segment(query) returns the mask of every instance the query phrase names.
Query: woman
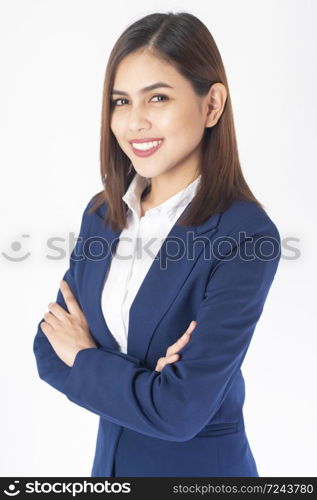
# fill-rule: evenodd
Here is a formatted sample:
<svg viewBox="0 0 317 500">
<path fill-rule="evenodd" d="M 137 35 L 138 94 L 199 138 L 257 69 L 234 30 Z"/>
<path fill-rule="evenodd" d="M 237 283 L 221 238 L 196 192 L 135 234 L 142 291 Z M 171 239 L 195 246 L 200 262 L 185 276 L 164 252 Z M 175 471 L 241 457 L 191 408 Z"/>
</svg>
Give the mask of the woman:
<svg viewBox="0 0 317 500">
<path fill-rule="evenodd" d="M 40 377 L 75 403 L 100 416 L 95 456 L 91 475 L 96 477 L 161 476 L 259 476 L 248 441 L 243 420 L 244 384 L 241 367 L 276 271 L 280 257 L 280 238 L 278 230 L 246 183 L 239 163 L 228 84 L 220 54 L 210 33 L 202 22 L 189 13 L 156 13 L 142 18 L 127 28 L 115 44 L 107 66 L 104 87 L 101 136 L 101 173 L 104 189 L 89 200 L 83 214 L 80 234 L 56 299 L 40 322 L 34 342 L 34 351 Z"/>
</svg>

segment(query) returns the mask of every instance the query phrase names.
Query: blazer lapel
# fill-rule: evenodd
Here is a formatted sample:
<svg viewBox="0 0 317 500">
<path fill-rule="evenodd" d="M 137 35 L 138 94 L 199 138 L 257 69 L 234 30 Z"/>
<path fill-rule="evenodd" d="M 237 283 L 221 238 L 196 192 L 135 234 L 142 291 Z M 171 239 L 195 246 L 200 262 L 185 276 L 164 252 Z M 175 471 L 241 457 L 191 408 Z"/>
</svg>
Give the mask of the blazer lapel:
<svg viewBox="0 0 317 500">
<path fill-rule="evenodd" d="M 141 285 L 130 308 L 127 353 L 141 360 L 145 359 L 152 336 L 161 319 L 177 295 L 183 284 L 205 247 L 211 233 L 216 232 L 220 214 L 217 213 L 199 226 L 185 227 L 174 225 L 164 241 Z M 83 302 L 83 311 L 88 319 L 91 331 L 95 338 L 102 346 L 119 350 L 119 345 L 109 328 L 102 311 L 102 295 L 105 278 L 118 243 L 121 231 L 111 231 L 107 224 L 104 228 L 100 220 L 100 231 L 98 228 L 97 241 L 100 236 L 105 242 L 105 254 L 98 259 L 90 259 L 86 267 L 84 280 L 85 286 L 83 292 L 86 298 Z M 208 238 L 202 238 L 203 244 L 199 243 L 196 238 L 203 234 Z M 106 211 L 100 208 L 101 219 Z M 100 250 L 100 243 L 94 253 L 98 254 Z"/>
<path fill-rule="evenodd" d="M 83 301 L 83 311 L 87 317 L 91 332 L 96 340 L 100 343 L 101 346 L 119 350 L 119 345 L 109 329 L 102 311 L 102 293 L 104 285 L 104 281 L 117 245 L 121 231 L 111 231 L 108 225 L 102 227 L 102 220 L 99 221 L 97 227 L 93 232 L 92 240 L 96 239 L 97 245 L 95 250 L 90 247 L 89 251 L 93 255 L 99 255 L 101 246 L 103 250 L 103 254 L 98 258 L 94 257 L 87 260 L 84 279 L 83 280 L 83 294 L 86 298 Z M 98 243 L 99 239 L 102 244 Z"/>
<path fill-rule="evenodd" d="M 130 308 L 128 336 L 127 353 L 141 360 L 145 359 L 151 339 L 160 321 L 177 295 L 195 263 L 203 251 L 212 233 L 217 231 L 217 226 L 220 215 L 216 214 L 199 226 L 185 227 L 174 225 L 162 245 L 140 287 Z M 198 237 L 204 233 L 205 238 L 200 238 L 202 243 L 198 242 Z"/>
</svg>

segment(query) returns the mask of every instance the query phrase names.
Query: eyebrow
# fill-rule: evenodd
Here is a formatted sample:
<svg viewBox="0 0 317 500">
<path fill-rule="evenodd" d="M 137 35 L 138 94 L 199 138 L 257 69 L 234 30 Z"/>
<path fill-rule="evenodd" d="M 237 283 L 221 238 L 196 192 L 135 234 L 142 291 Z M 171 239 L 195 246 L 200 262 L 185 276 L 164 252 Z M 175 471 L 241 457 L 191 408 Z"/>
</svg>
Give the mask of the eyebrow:
<svg viewBox="0 0 317 500">
<path fill-rule="evenodd" d="M 162 82 L 157 82 L 155 83 L 145 87 L 139 91 L 139 94 L 145 93 L 149 91 L 153 90 L 157 88 L 169 88 L 173 89 L 174 88 L 170 85 L 166 83 Z M 113 89 L 111 92 L 111 95 L 116 94 L 128 96 L 129 95 L 127 92 Z"/>
</svg>

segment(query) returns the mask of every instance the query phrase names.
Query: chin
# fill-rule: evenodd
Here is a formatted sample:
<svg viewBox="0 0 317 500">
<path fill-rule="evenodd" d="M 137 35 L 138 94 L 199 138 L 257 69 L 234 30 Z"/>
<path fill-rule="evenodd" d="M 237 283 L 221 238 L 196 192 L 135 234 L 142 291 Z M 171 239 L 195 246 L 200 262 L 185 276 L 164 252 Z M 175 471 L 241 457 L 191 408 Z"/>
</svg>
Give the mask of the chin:
<svg viewBox="0 0 317 500">
<path fill-rule="evenodd" d="M 137 161 L 131 161 L 135 169 L 140 175 L 148 177 L 155 177 L 164 174 L 173 169 L 174 164 L 171 165 L 169 161 L 164 167 L 164 162 L 160 161 L 155 161 L 149 157 L 148 158 L 138 158 Z"/>
</svg>

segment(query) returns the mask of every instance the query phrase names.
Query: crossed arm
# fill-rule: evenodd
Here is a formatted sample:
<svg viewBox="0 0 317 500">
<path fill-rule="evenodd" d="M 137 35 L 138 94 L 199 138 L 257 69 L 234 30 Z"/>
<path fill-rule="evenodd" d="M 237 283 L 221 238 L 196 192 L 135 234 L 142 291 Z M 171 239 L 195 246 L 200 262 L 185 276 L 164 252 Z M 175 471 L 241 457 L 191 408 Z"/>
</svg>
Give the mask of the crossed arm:
<svg viewBox="0 0 317 500">
<path fill-rule="evenodd" d="M 247 254 L 247 238 L 239 242 L 239 249 L 231 249 L 226 258 L 218 260 L 211 273 L 204 297 L 197 312 L 197 326 L 191 334 L 191 340 L 180 351 L 181 359 L 164 367 L 160 372 L 147 369 L 141 361 L 129 355 L 107 348 L 88 347 L 78 351 L 71 368 L 59 358 L 39 326 L 34 342 L 34 350 L 40 377 L 48 383 L 65 394 L 69 400 L 90 411 L 115 423 L 152 437 L 175 441 L 189 440 L 199 432 L 219 409 L 246 355 L 256 324 L 260 317 L 279 262 L 280 251 L 271 259 L 254 258 L 250 260 L 242 257 Z M 251 231 L 254 246 L 263 240 L 263 235 L 271 235 L 280 246 L 280 239 L 276 228 L 259 217 L 258 224 L 254 220 L 252 225 L 255 229 Z M 76 289 L 73 265 L 63 277 L 76 297 Z M 67 307 L 60 290 L 56 300 L 63 308 Z"/>
</svg>

